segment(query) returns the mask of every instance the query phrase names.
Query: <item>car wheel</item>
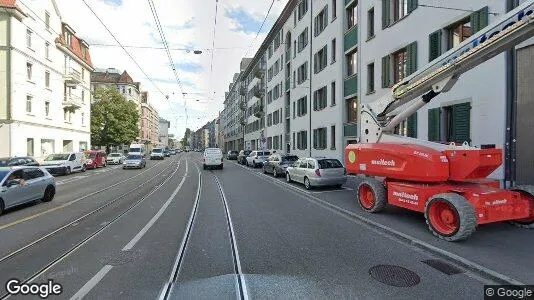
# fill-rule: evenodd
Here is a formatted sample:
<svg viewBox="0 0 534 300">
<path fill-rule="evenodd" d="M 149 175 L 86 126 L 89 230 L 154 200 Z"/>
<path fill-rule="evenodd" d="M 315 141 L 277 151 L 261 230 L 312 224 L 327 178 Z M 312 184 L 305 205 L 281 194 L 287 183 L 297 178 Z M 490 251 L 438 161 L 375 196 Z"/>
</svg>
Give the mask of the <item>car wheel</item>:
<svg viewBox="0 0 534 300">
<path fill-rule="evenodd" d="M 292 182 L 289 172 L 287 172 L 286 175 L 286 182 L 291 183 Z"/>
<path fill-rule="evenodd" d="M 222 170 L 223 168 L 223 164 L 221 164 L 219 168 Z"/>
<path fill-rule="evenodd" d="M 266 171 L 265 164 L 262 168 L 263 173 L 266 174 L 267 174 L 267 169 Z"/>
<path fill-rule="evenodd" d="M 313 189 L 312 188 L 312 187 L 310 182 L 308 178 L 306 176 L 304 179 L 304 185 L 307 190 Z"/>
<path fill-rule="evenodd" d="M 51 185 L 50 185 L 45 189 L 43 198 L 41 200 L 44 202 L 48 202 L 52 201 L 55 195 L 55 188 Z"/>
<path fill-rule="evenodd" d="M 86 172 L 86 166 L 84 165 L 83 164 L 81 172 Z"/>
<path fill-rule="evenodd" d="M 203 164 L 203 170 L 206 170 L 206 166 L 207 165 Z"/>
<path fill-rule="evenodd" d="M 276 168 L 273 168 L 273 177 L 276 177 L 274 178 L 278 177 L 278 172 L 277 174 Z"/>
<path fill-rule="evenodd" d="M 70 175 L 71 173 L 71 169 L 72 168 L 68 167 L 67 168 L 64 175 Z"/>
<path fill-rule="evenodd" d="M 0 198 L 0 214 L 1 216 L 4 212 L 4 208 L 5 208 L 3 200 Z"/>
</svg>

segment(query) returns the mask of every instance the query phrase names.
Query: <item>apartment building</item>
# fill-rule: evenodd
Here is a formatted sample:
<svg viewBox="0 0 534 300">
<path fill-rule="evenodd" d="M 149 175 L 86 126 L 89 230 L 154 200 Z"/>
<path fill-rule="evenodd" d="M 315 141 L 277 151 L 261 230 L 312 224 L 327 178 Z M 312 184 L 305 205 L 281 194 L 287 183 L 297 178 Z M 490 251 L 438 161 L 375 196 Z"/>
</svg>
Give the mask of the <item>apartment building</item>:
<svg viewBox="0 0 534 300">
<path fill-rule="evenodd" d="M 148 92 L 144 91 L 141 94 L 141 142 L 150 145 L 153 147 L 158 144 L 159 138 L 159 116 L 157 110 L 149 103 L 148 98 Z"/>
<path fill-rule="evenodd" d="M 27 1 L 23 3 L 14 0 L 0 2 L 0 101 L 0 156 L 30 155 L 40 160 L 52 153 L 71 151 L 80 151 L 90 149 L 90 74 L 93 70 L 88 44 L 76 34 L 73 28 L 63 22 L 56 1 Z"/>
<path fill-rule="evenodd" d="M 158 122 L 159 140 L 158 145 L 165 146 L 163 147 L 168 147 L 169 145 L 169 135 L 170 121 L 166 120 L 167 119 L 160 118 Z"/>
<path fill-rule="evenodd" d="M 427 1 L 423 4 L 413 0 L 388 0 L 384 1 L 360 0 L 353 4 L 357 15 L 360 64 L 359 81 L 359 98 L 362 103 L 371 102 L 384 95 L 389 88 L 396 83 L 467 39 L 473 34 L 507 12 L 507 4 L 515 1 L 489 0 L 473 0 Z M 507 54 L 502 54 L 463 75 L 451 91 L 438 96 L 396 129 L 398 134 L 445 143 L 460 143 L 467 142 L 474 146 L 493 145 L 503 149 L 507 148 L 507 128 L 511 127 L 507 122 L 506 107 L 510 105 L 507 93 Z M 530 178 L 530 183 L 534 182 L 534 166 L 532 138 L 533 121 L 529 121 L 534 111 L 532 96 L 529 100 L 525 95 L 533 91 L 525 81 L 517 95 L 523 95 L 524 111 L 518 111 L 517 121 L 529 126 L 530 129 L 517 128 L 525 138 L 518 139 L 517 150 L 519 155 L 518 168 L 524 171 L 523 179 Z M 520 79 L 532 77 L 526 74 L 524 67 L 532 66 L 533 47 L 518 50 L 518 70 L 524 72 Z M 504 166 L 493 173 L 492 178 L 505 179 L 505 170 Z"/>
</svg>

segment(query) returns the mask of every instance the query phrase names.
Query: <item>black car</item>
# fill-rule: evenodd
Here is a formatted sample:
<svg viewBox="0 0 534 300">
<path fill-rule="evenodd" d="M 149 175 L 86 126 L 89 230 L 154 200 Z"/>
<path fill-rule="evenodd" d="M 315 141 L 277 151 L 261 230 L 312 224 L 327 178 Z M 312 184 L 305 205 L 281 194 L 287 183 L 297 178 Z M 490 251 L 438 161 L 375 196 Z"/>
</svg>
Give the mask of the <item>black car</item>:
<svg viewBox="0 0 534 300">
<path fill-rule="evenodd" d="M 164 157 L 170 157 L 171 155 L 170 151 L 168 150 L 164 150 L 163 155 L 164 153 Z"/>
<path fill-rule="evenodd" d="M 235 150 L 231 150 L 229 151 L 228 151 L 227 155 L 227 159 L 230 160 L 237 160 L 238 158 L 239 152 Z"/>
<path fill-rule="evenodd" d="M 8 157 L 0 158 L 0 167 L 17 166 L 38 166 L 40 165 L 36 160 L 31 157 L 30 157 L 24 156 L 26 157 Z"/>
<path fill-rule="evenodd" d="M 292 165 L 293 163 L 299 159 L 299 157 L 295 155 L 289 154 L 273 154 L 264 162 L 263 167 L 263 173 L 272 173 L 274 177 L 278 177 L 280 175 L 285 175 L 287 167 Z"/>
<path fill-rule="evenodd" d="M 249 150 L 241 150 L 239 153 L 238 158 L 237 156 L 237 161 L 239 164 L 246 165 L 246 157 L 253 151 Z"/>
</svg>

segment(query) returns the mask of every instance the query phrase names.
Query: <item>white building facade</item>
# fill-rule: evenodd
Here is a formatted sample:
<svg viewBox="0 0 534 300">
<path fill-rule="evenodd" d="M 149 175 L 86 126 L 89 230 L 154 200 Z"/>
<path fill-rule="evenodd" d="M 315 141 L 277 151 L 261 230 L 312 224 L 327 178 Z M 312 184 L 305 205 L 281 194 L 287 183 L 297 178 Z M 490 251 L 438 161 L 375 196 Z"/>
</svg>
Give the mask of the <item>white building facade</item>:
<svg viewBox="0 0 534 300">
<path fill-rule="evenodd" d="M 39 160 L 52 153 L 72 151 L 80 151 L 90 149 L 90 74 L 93 70 L 89 53 L 89 46 L 75 35 L 75 31 L 69 26 L 61 21 L 61 16 L 55 1 L 42 1 L 26 3 L 29 8 L 14 1 L 14 5 L 5 5 L 0 12 L 0 84 L 0 141 L 0 156 L 33 156 Z"/>
</svg>

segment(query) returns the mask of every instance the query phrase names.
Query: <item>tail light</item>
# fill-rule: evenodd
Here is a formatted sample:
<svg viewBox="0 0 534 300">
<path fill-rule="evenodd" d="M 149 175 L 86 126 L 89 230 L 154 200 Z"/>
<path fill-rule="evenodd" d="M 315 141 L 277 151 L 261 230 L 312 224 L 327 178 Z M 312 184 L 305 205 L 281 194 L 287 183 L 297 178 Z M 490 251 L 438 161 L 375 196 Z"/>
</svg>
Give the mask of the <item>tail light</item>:
<svg viewBox="0 0 534 300">
<path fill-rule="evenodd" d="M 315 174 L 319 177 L 321 177 L 320 169 L 316 169 L 315 172 Z"/>
</svg>

